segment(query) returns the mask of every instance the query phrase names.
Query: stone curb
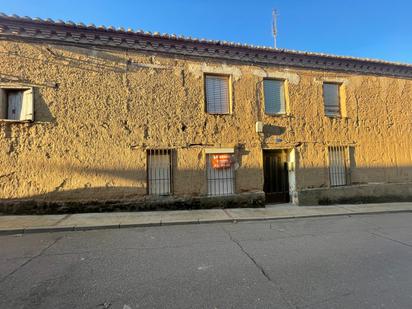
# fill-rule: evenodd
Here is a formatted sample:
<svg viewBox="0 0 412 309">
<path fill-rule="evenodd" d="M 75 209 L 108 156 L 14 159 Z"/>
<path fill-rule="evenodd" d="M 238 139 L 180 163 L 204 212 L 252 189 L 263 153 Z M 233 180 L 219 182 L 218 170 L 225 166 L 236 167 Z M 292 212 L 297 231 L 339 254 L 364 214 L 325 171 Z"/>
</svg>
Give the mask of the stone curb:
<svg viewBox="0 0 412 309">
<path fill-rule="evenodd" d="M 24 229 L 2 229 L 1 231 L 0 229 L 0 234 L 1 236 L 5 235 L 9 235 L 24 234 Z"/>
<path fill-rule="evenodd" d="M 119 229 L 145 227 L 183 225 L 198 224 L 223 223 L 250 222 L 262 221 L 296 219 L 342 216 L 365 215 L 377 214 L 398 213 L 412 213 L 412 209 L 407 209 L 401 210 L 391 210 L 352 212 L 347 212 L 328 214 L 296 215 L 282 216 L 238 218 L 234 217 L 229 219 L 225 218 L 221 219 L 210 219 L 182 220 L 165 222 L 141 223 L 112 224 L 108 225 L 71 226 L 61 226 L 59 227 L 53 226 L 11 229 L 0 229 L 0 236 L 6 235 L 27 234 L 57 232 L 80 231 L 84 231 L 108 229 Z"/>
</svg>

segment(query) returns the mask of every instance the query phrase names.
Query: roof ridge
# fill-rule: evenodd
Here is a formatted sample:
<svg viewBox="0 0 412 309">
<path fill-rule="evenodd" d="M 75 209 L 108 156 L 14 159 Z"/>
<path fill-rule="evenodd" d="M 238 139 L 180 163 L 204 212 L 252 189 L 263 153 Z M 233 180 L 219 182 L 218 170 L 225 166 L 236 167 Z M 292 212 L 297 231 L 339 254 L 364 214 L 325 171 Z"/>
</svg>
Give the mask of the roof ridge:
<svg viewBox="0 0 412 309">
<path fill-rule="evenodd" d="M 412 64 L 378 59 L 338 55 L 325 53 L 304 51 L 264 46 L 221 40 L 215 40 L 194 38 L 190 36 L 172 34 L 146 31 L 140 29 L 134 30 L 131 27 L 126 30 L 122 27 L 115 27 L 111 25 L 107 26 L 102 25 L 98 26 L 92 23 L 86 24 L 79 22 L 76 23 L 70 20 L 66 21 L 59 19 L 54 20 L 50 18 L 46 18 L 44 19 L 37 17 L 32 18 L 28 16 L 19 16 L 15 14 L 10 15 L 0 12 L 0 18 L 17 21 L 35 23 L 43 25 L 49 25 L 62 26 L 88 30 L 97 30 L 123 34 L 136 34 L 154 38 L 167 39 L 172 39 L 180 41 L 184 41 L 194 43 L 202 43 L 211 44 L 223 47 L 234 47 L 252 49 L 258 51 L 285 53 L 306 56 L 323 57 L 331 59 L 337 59 L 341 60 L 370 62 L 378 64 L 397 66 L 412 68 Z"/>
</svg>

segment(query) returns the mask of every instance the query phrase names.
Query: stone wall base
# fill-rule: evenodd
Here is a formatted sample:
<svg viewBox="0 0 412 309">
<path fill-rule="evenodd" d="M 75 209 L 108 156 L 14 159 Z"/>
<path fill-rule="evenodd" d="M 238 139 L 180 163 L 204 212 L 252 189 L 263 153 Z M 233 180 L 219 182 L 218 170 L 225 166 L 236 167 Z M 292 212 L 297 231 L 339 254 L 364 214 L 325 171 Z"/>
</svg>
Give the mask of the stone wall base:
<svg viewBox="0 0 412 309">
<path fill-rule="evenodd" d="M 298 191 L 298 205 L 318 205 L 341 204 L 381 203 L 388 202 L 407 202 L 412 201 L 412 183 L 371 183 L 367 184 L 353 185 L 348 186 L 327 188 L 323 188 L 307 189 Z"/>
<path fill-rule="evenodd" d="M 248 192 L 227 196 L 158 196 L 142 196 L 131 199 L 123 200 L 98 200 L 76 201 L 57 201 L 33 199 L 11 200 L 4 200 L 0 201 L 0 214 L 24 214 L 28 215 L 39 214 L 61 214 L 80 213 L 103 212 L 119 212 L 165 210 L 211 209 L 214 208 L 256 208 L 265 206 L 265 197 L 264 193 L 260 191 Z"/>
</svg>

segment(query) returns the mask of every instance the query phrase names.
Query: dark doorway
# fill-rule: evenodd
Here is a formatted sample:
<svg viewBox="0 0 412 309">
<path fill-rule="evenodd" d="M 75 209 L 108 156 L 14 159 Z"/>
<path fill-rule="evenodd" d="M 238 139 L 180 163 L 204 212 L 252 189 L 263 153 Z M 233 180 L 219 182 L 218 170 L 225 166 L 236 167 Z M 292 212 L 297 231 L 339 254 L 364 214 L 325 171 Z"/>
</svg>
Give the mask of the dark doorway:
<svg viewBox="0 0 412 309">
<path fill-rule="evenodd" d="M 288 155 L 287 150 L 264 150 L 263 153 L 264 181 L 264 190 L 266 198 L 266 202 L 271 203 L 288 203 L 290 199 L 289 196 L 288 168 L 287 163 L 287 159 Z"/>
</svg>

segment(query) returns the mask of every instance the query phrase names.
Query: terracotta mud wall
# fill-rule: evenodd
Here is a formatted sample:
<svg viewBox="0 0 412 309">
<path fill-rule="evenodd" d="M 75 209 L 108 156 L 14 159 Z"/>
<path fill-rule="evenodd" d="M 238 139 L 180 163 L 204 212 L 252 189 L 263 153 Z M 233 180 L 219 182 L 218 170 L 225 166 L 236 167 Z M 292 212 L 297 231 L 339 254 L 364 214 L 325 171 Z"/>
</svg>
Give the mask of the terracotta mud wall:
<svg viewBox="0 0 412 309">
<path fill-rule="evenodd" d="M 412 183 L 412 81 L 400 78 L 293 69 L 274 66 L 261 67 L 243 63 L 141 53 L 124 50 L 110 50 L 18 41 L 0 40 L 0 85 L 32 85 L 35 92 L 35 121 L 31 123 L 0 122 L 0 199 L 27 199 L 57 201 L 133 199 L 146 194 L 146 149 L 172 148 L 176 150 L 173 185 L 175 196 L 201 196 L 207 193 L 204 148 L 234 147 L 238 168 L 236 172 L 236 193 L 263 190 L 262 148 L 296 148 L 296 190 L 329 187 L 326 146 L 331 145 L 351 145 L 351 180 L 353 184 L 382 183 Z M 203 73 L 231 74 L 233 114 L 219 116 L 205 114 Z M 287 79 L 289 114 L 282 116 L 264 115 L 262 81 L 264 77 Z M 346 117 L 334 119 L 323 116 L 322 81 L 338 81 L 344 84 Z M 259 120 L 265 123 L 265 132 L 263 136 L 255 132 L 255 123 Z"/>
</svg>

